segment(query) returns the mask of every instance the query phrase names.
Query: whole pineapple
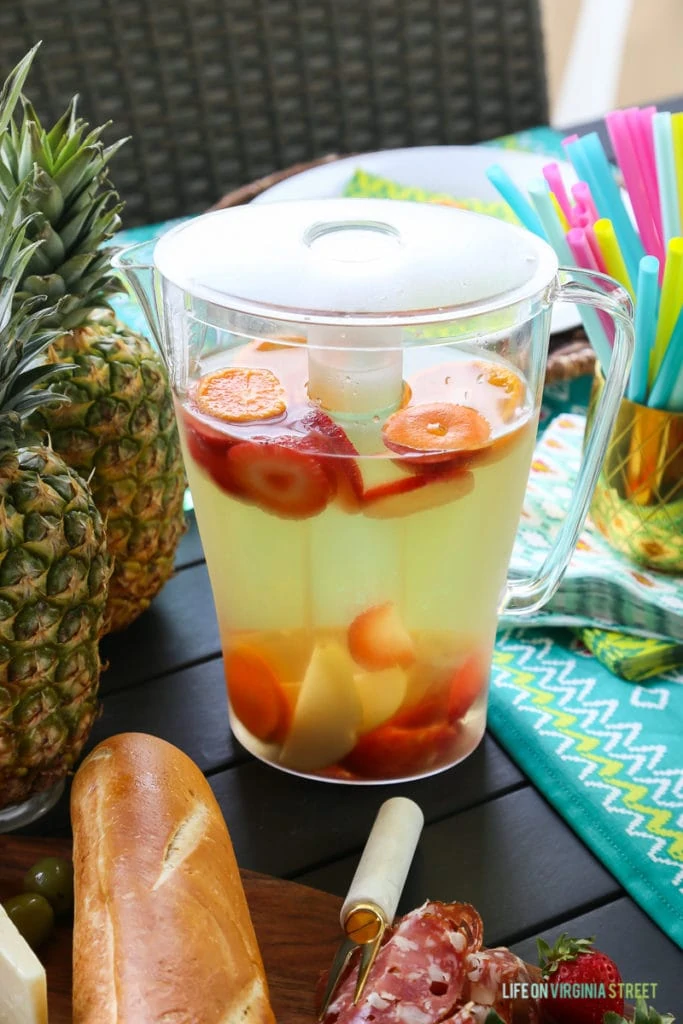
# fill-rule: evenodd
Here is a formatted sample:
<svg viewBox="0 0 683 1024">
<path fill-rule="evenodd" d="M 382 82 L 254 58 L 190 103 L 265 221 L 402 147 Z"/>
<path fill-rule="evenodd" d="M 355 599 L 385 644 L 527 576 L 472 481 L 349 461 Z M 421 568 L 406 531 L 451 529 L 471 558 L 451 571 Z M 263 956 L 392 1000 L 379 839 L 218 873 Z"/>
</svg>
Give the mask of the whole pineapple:
<svg viewBox="0 0 683 1024">
<path fill-rule="evenodd" d="M 11 312 L 17 286 L 39 243 L 25 244 L 27 222 L 13 228 L 19 214 L 21 195 L 16 193 L 7 203 L 0 221 L 0 328 L 0 809 L 23 801 L 54 784 L 67 773 L 79 755 L 96 714 L 100 667 L 98 641 L 103 625 L 110 565 L 104 525 L 86 484 L 42 438 L 26 431 L 24 420 L 56 399 L 46 390 L 35 390 L 33 385 L 45 383 L 55 367 L 35 365 L 35 359 L 52 339 L 52 331 L 44 331 L 45 313 L 34 309 L 41 303 L 29 300 Z"/>
<path fill-rule="evenodd" d="M 176 548 L 185 527 L 183 508 L 185 478 L 171 395 L 163 361 L 147 340 L 118 322 L 107 303 L 111 295 L 124 290 L 111 265 L 112 250 L 101 247 L 120 226 L 118 198 L 108 180 L 107 163 L 121 143 L 105 148 L 100 139 L 104 127 L 91 130 L 77 115 L 75 98 L 60 121 L 46 133 L 29 102 L 23 100 L 23 117 L 14 122 L 0 144 L 0 210 L 17 184 L 28 181 L 22 210 L 34 216 L 27 237 L 44 242 L 31 256 L 15 298 L 17 304 L 32 296 L 45 295 L 44 304 L 56 307 L 47 323 L 59 332 L 46 357 L 50 362 L 76 365 L 45 386 L 70 398 L 69 403 L 41 407 L 31 419 L 33 426 L 47 431 L 54 449 L 89 482 L 97 507 L 105 519 L 109 549 L 114 561 L 107 611 L 106 632 L 124 628 L 144 611 L 172 573 Z"/>
</svg>

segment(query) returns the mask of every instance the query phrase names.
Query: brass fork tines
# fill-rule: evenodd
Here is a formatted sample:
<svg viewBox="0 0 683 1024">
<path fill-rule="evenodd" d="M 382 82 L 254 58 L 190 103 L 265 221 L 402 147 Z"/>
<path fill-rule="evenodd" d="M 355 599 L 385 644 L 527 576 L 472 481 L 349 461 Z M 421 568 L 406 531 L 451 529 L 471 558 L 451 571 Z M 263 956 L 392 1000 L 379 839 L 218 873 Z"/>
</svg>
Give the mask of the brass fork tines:
<svg viewBox="0 0 683 1024">
<path fill-rule="evenodd" d="M 338 948 L 332 964 L 318 1020 L 322 1021 L 337 989 L 349 960 L 355 950 L 360 948 L 360 959 L 353 1000 L 355 1005 L 360 999 L 370 971 L 378 953 L 387 924 L 385 917 L 377 905 L 370 903 L 358 903 L 350 909 L 345 918 L 343 927 L 346 936 Z"/>
</svg>

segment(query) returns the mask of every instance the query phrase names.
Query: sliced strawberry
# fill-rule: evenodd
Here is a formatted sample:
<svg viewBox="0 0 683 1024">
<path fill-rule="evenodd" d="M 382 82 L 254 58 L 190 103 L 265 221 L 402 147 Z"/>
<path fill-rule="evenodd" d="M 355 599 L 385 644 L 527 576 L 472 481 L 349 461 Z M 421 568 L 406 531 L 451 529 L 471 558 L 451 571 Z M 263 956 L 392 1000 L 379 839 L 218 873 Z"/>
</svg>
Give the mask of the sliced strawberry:
<svg viewBox="0 0 683 1024">
<path fill-rule="evenodd" d="M 488 682 L 489 668 L 489 659 L 483 657 L 479 651 L 468 656 L 462 664 L 453 673 L 448 694 L 447 712 L 449 721 L 453 722 L 463 717 L 477 699 L 485 690 Z"/>
<path fill-rule="evenodd" d="M 349 510 L 356 510 L 363 497 L 363 480 L 357 460 L 358 452 L 342 428 L 320 409 L 312 409 L 307 412 L 297 424 L 305 431 L 308 437 L 317 441 L 322 452 L 330 453 L 323 461 L 327 472 L 333 474 L 337 482 L 337 496 L 343 506 Z"/>
<path fill-rule="evenodd" d="M 329 478 L 315 457 L 301 450 L 288 441 L 284 444 L 249 442 L 240 443 L 230 448 L 226 456 L 227 474 L 234 490 L 271 512 L 286 518 L 300 519 L 311 517 L 323 511 L 333 495 L 333 487 Z"/>
<path fill-rule="evenodd" d="M 216 484 L 224 490 L 232 494 L 236 493 L 235 486 L 227 467 L 227 451 L 234 442 L 224 435 L 207 427 L 199 420 L 186 421 L 185 431 L 188 449 L 191 457 L 203 470 L 209 474 Z"/>
<path fill-rule="evenodd" d="M 387 723 L 362 736 L 354 748 L 342 762 L 343 766 L 360 777 L 369 779 L 410 777 L 432 771 L 452 761 L 459 734 L 459 727 L 442 721 L 421 727 L 409 728 Z"/>
<path fill-rule="evenodd" d="M 415 650 L 412 638 L 401 621 L 395 606 L 391 601 L 387 603 L 370 607 L 355 618 L 348 629 L 348 644 L 350 652 L 355 661 L 363 667 L 370 670 L 390 668 L 395 666 L 408 667 L 415 659 Z"/>
</svg>

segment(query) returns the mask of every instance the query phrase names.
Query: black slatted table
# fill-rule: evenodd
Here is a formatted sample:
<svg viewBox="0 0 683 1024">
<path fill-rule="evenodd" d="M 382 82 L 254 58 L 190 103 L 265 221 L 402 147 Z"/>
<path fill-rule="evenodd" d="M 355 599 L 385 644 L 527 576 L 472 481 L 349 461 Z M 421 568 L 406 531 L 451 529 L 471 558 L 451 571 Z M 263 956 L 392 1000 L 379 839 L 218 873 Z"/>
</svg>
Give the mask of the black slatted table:
<svg viewBox="0 0 683 1024">
<path fill-rule="evenodd" d="M 560 931 L 598 936 L 601 947 L 616 957 L 626 980 L 659 982 L 658 1007 L 683 1015 L 682 954 L 627 895 L 488 734 L 476 753 L 457 768 L 414 784 L 380 787 L 349 787 L 300 779 L 270 768 L 253 758 L 231 737 L 216 618 L 194 518 L 179 548 L 177 572 L 149 611 L 124 633 L 103 642 L 103 659 L 110 664 L 102 678 L 102 712 L 87 747 L 123 730 L 154 733 L 183 748 L 207 774 L 226 817 L 241 866 L 307 884 L 340 895 L 345 892 L 378 807 L 387 796 L 401 794 L 415 798 L 424 810 L 427 824 L 404 893 L 402 910 L 429 898 L 470 900 L 483 916 L 488 944 L 510 944 L 522 955 L 535 960 L 535 936 L 555 937 Z M 69 834 L 68 801 L 66 794 L 54 810 L 24 833 L 44 836 Z"/>
</svg>

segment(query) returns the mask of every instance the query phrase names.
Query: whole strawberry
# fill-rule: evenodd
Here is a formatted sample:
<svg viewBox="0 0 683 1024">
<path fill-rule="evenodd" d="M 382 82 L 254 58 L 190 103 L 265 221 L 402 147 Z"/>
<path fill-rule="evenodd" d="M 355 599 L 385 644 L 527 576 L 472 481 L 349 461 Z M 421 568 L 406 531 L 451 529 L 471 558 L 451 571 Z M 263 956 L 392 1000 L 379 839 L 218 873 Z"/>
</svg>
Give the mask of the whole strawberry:
<svg viewBox="0 0 683 1024">
<path fill-rule="evenodd" d="M 593 948 L 593 939 L 572 939 L 563 933 L 552 948 L 544 940 L 538 939 L 539 964 L 549 987 L 549 995 L 539 1000 L 539 1007 L 543 1020 L 557 1024 L 603 1024 L 604 1016 L 608 1012 L 624 1015 L 624 999 L 620 992 L 621 976 L 613 960 L 605 954 Z"/>
</svg>

